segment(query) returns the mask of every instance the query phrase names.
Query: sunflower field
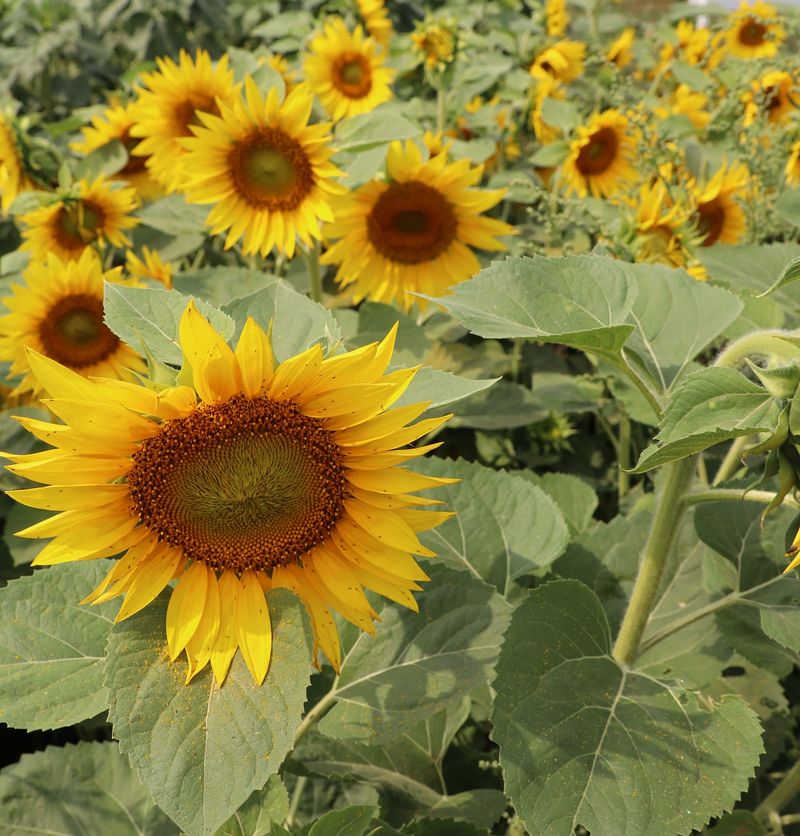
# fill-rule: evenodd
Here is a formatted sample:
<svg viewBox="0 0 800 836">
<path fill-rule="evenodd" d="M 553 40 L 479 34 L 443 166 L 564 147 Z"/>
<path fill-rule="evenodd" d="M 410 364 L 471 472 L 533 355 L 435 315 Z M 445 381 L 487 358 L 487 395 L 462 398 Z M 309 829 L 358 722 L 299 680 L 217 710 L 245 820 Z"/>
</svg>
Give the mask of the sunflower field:
<svg viewBox="0 0 800 836">
<path fill-rule="evenodd" d="M 800 834 L 800 6 L 746 0 L 725 5 L 581 0 L 0 0 L 0 836 L 525 836 L 790 836 Z"/>
</svg>

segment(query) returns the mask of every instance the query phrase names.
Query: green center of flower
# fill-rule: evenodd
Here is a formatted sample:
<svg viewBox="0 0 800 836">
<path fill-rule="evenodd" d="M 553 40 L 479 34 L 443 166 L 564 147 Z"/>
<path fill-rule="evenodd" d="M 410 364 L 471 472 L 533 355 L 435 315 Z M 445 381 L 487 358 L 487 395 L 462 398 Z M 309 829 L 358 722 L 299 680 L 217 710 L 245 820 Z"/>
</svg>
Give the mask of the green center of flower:
<svg viewBox="0 0 800 836">
<path fill-rule="evenodd" d="M 314 175 L 310 159 L 300 143 L 281 129 L 273 128 L 262 128 L 236 144 L 229 153 L 228 161 L 230 174 L 237 192 L 242 199 L 255 209 L 267 209 L 271 211 L 290 211 L 297 208 L 312 190 L 314 185 Z"/>
<path fill-rule="evenodd" d="M 379 196 L 367 219 L 367 229 L 369 240 L 378 252 L 389 260 L 406 264 L 415 264 L 435 259 L 447 250 L 457 235 L 458 224 L 452 205 L 439 191 L 417 180 L 401 183 L 393 183 Z"/>
<path fill-rule="evenodd" d="M 593 133 L 586 144 L 581 148 L 576 161 L 576 166 L 581 175 L 588 176 L 601 174 L 609 169 L 617 157 L 618 141 L 615 131 L 610 127 L 602 127 Z"/>
<path fill-rule="evenodd" d="M 119 340 L 104 323 L 102 299 L 88 294 L 73 294 L 61 298 L 47 313 L 39 325 L 39 335 L 45 355 L 73 369 L 83 369 L 106 360 L 119 346 Z"/>
<path fill-rule="evenodd" d="M 333 80 L 336 88 L 348 98 L 359 99 L 368 95 L 372 87 L 372 78 L 370 65 L 366 58 L 359 53 L 350 52 L 342 54 L 334 63 Z"/>
<path fill-rule="evenodd" d="M 347 481 L 340 451 L 320 420 L 303 415 L 295 403 L 237 395 L 221 405 L 204 405 L 189 416 L 165 422 L 158 436 L 145 440 L 133 456 L 134 465 L 128 476 L 133 511 L 146 527 L 190 557 L 218 570 L 266 570 L 296 561 L 326 539 L 342 514 Z"/>
</svg>

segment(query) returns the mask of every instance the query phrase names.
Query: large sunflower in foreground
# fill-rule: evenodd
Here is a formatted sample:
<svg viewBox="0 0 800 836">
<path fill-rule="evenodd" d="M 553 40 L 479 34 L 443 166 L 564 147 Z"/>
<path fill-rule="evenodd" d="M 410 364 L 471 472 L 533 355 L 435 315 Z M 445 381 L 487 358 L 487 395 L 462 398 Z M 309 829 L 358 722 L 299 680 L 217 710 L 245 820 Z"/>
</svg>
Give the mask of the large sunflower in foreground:
<svg viewBox="0 0 800 836">
<path fill-rule="evenodd" d="M 371 111 L 378 105 L 392 98 L 390 83 L 395 71 L 383 65 L 383 59 L 376 49 L 376 41 L 370 37 L 366 37 L 360 25 L 351 33 L 341 18 L 332 17 L 325 20 L 323 31 L 311 39 L 308 52 L 303 63 L 303 71 L 311 89 L 319 98 L 328 115 L 335 121 Z"/>
<path fill-rule="evenodd" d="M 271 626 L 264 594 L 269 588 L 287 587 L 302 599 L 312 619 L 317 644 L 337 670 L 342 656 L 331 609 L 365 631 L 373 632 L 376 614 L 364 593 L 366 588 L 416 610 L 412 593 L 427 576 L 411 555 L 432 555 L 418 540 L 417 533 L 442 523 L 451 514 L 420 509 L 435 502 L 412 493 L 456 481 L 419 475 L 401 466 L 438 445 L 398 450 L 441 425 L 446 418 L 429 418 L 407 426 L 424 411 L 426 403 L 389 409 L 405 391 L 416 369 L 385 372 L 393 351 L 394 331 L 381 342 L 325 359 L 319 343 L 275 367 L 269 337 L 250 319 L 233 351 L 191 303 L 180 320 L 180 343 L 194 383 L 154 392 L 147 386 L 86 379 L 32 351 L 29 362 L 42 387 L 52 396 L 47 405 L 65 424 L 18 420 L 54 449 L 27 455 L 8 455 L 11 470 L 47 486 L 10 492 L 22 504 L 60 512 L 20 533 L 23 537 L 53 537 L 33 562 L 50 564 L 123 554 L 88 600 L 98 602 L 126 595 L 116 619 L 125 619 L 151 602 L 173 578 L 179 578 L 166 613 L 166 634 L 171 659 L 185 651 L 188 659 L 187 681 L 210 663 L 217 681 L 222 684 L 238 646 L 256 682 L 264 680 L 271 654 Z"/>
<path fill-rule="evenodd" d="M 742 163 L 735 163 L 730 165 L 724 164 L 705 185 L 691 183 L 691 191 L 695 207 L 694 220 L 702 240 L 702 246 L 707 247 L 716 243 L 737 244 L 743 239 L 747 228 L 745 212 L 739 201 L 745 197 L 750 178 L 747 168 Z"/>
<path fill-rule="evenodd" d="M 636 177 L 634 166 L 635 146 L 629 130 L 628 119 L 617 110 L 611 109 L 593 116 L 587 124 L 579 127 L 576 138 L 571 143 L 569 155 L 563 164 L 562 171 L 568 192 L 584 197 L 590 194 L 596 197 L 610 197 Z"/>
<path fill-rule="evenodd" d="M 725 48 L 730 54 L 742 59 L 750 60 L 774 57 L 785 36 L 785 31 L 778 21 L 778 13 L 773 5 L 758 1 L 753 3 L 742 2 L 739 8 L 730 18 L 730 25 L 725 37 Z"/>
<path fill-rule="evenodd" d="M 132 102 L 125 105 L 113 99 L 103 114 L 92 117 L 91 124 L 82 129 L 82 139 L 70 144 L 71 149 L 82 154 L 88 154 L 115 140 L 120 142 L 125 148 L 128 154 L 128 161 L 122 169 L 112 176 L 112 179 L 122 180 L 132 185 L 143 200 L 154 200 L 163 194 L 163 189 L 152 177 L 147 169 L 146 158 L 132 152 L 139 142 L 131 136 L 131 130 L 137 121 L 137 105 Z"/>
<path fill-rule="evenodd" d="M 93 375 L 132 380 L 135 372 L 144 372 L 145 366 L 140 357 L 117 338 L 104 323 L 103 304 L 104 281 L 120 281 L 120 267 L 104 272 L 96 253 L 86 249 L 78 261 L 62 261 L 51 253 L 44 262 L 32 262 L 24 274 L 25 284 L 12 284 L 12 295 L 1 300 L 9 312 L 0 317 L 0 361 L 10 363 L 10 377 L 23 377 L 14 391 L 14 395 L 30 392 L 36 397 L 43 391 L 30 369 L 27 349 L 31 348 L 82 375 Z"/>
<path fill-rule="evenodd" d="M 498 204 L 506 190 L 481 190 L 474 187 L 482 175 L 482 167 L 473 168 L 467 159 L 448 164 L 446 151 L 425 161 L 417 144 L 409 141 L 404 145 L 399 142 L 392 143 L 387 158 L 388 181 L 372 181 L 338 201 L 335 209 L 336 221 L 326 228 L 326 237 L 339 239 L 321 258 L 323 264 L 339 264 L 336 279 L 344 287 L 352 286 L 355 302 L 365 298 L 381 302 L 397 301 L 406 311 L 416 302 L 422 310 L 428 303 L 411 295 L 414 291 L 438 297 L 453 285 L 470 278 L 479 271 L 480 265 L 471 247 L 498 252 L 507 248 L 496 236 L 513 234 L 515 229 L 502 221 L 480 214 Z"/>
<path fill-rule="evenodd" d="M 344 191 L 333 179 L 342 173 L 330 163 L 330 123 L 308 125 L 313 101 L 305 85 L 293 89 L 282 102 L 274 87 L 263 97 L 250 77 L 245 81 L 246 99 L 237 96 L 230 104 L 221 103 L 220 116 L 202 114 L 202 126 L 192 128 L 195 136 L 181 141 L 186 150 L 187 174 L 184 186 L 189 203 L 214 204 L 206 220 L 214 235 L 227 230 L 226 249 L 243 237 L 243 252 L 267 255 L 274 247 L 290 256 L 294 255 L 297 237 L 308 246 L 321 237 L 320 220 L 333 221 L 329 203 L 331 195 Z"/>
<path fill-rule="evenodd" d="M 225 54 L 215 66 L 207 52 L 199 49 L 194 60 L 182 49 L 177 64 L 171 58 L 156 58 L 158 71 L 143 73 L 140 79 L 146 88 L 140 92 L 136 105 L 138 121 L 131 129 L 131 135 L 143 139 L 135 148 L 135 153 L 148 157 L 147 166 L 153 177 L 169 191 L 175 191 L 181 187 L 184 171 L 184 149 L 179 140 L 192 135 L 191 127 L 200 124 L 199 113 L 219 114 L 219 103 L 229 103 L 237 93 L 237 86 Z"/>
<path fill-rule="evenodd" d="M 10 207 L 19 194 L 37 188 L 26 172 L 12 117 L 0 113 L 0 204 L 3 214 L 7 214 Z"/>
<path fill-rule="evenodd" d="M 49 252 L 65 261 L 78 259 L 88 247 L 108 243 L 118 247 L 130 246 L 130 242 L 124 232 L 140 222 L 132 214 L 138 204 L 136 189 L 118 184 L 112 185 L 102 176 L 92 181 L 80 180 L 71 194 L 58 197 L 52 202 L 19 217 L 24 241 L 19 249 L 31 251 L 33 260 L 43 260 Z"/>
</svg>

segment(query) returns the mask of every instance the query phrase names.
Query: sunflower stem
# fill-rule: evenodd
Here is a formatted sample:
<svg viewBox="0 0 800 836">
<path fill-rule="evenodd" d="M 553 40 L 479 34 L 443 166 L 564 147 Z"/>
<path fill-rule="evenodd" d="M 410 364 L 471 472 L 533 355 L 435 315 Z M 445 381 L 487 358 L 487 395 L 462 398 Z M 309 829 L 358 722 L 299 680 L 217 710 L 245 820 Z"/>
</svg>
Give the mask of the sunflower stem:
<svg viewBox="0 0 800 836">
<path fill-rule="evenodd" d="M 613 649 L 613 657 L 619 662 L 626 665 L 631 664 L 636 658 L 640 642 L 653 607 L 667 560 L 685 509 L 684 496 L 691 482 L 695 468 L 695 455 L 672 463 L 665 467 L 666 480 L 659 494 L 655 515 L 631 596 L 629 604 Z"/>
<path fill-rule="evenodd" d="M 294 746 L 296 747 L 299 742 L 313 726 L 330 708 L 336 700 L 336 685 L 338 681 L 338 676 L 329 692 L 322 697 L 308 712 L 299 725 L 295 733 Z"/>
<path fill-rule="evenodd" d="M 284 821 L 284 826 L 288 829 L 294 828 L 295 819 L 303 793 L 307 784 L 308 780 L 307 776 L 299 776 L 296 781 L 293 792 L 288 812 Z"/>
<path fill-rule="evenodd" d="M 313 248 L 309 249 L 305 254 L 309 286 L 310 299 L 318 303 L 322 303 L 322 284 L 319 260 L 320 252 L 319 242 L 315 242 Z"/>
<path fill-rule="evenodd" d="M 626 495 L 630 488 L 630 475 L 629 471 L 631 464 L 631 422 L 627 415 L 620 415 L 618 443 L 617 442 L 618 463 L 619 467 L 618 478 L 618 499 L 621 501 Z"/>
<path fill-rule="evenodd" d="M 744 449 L 748 442 L 748 436 L 742 436 L 733 440 L 712 482 L 712 486 L 715 487 L 733 476 L 742 464 L 741 460 Z"/>
</svg>

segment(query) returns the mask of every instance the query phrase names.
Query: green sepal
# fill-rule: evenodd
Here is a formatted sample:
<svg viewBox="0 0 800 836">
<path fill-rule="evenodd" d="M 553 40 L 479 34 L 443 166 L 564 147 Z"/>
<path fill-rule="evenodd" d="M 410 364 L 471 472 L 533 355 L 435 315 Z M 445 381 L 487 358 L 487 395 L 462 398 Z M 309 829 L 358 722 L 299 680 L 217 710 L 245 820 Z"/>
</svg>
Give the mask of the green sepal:
<svg viewBox="0 0 800 836">
<path fill-rule="evenodd" d="M 788 439 L 790 426 L 790 406 L 787 404 L 779 415 L 777 425 L 773 433 L 764 441 L 750 448 L 743 453 L 743 457 L 747 456 L 756 455 L 778 449 Z"/>
<path fill-rule="evenodd" d="M 789 411 L 789 426 L 792 436 L 800 436 L 800 390 L 797 390 L 791 400 Z"/>
<path fill-rule="evenodd" d="M 775 496 L 769 504 L 763 511 L 760 518 L 761 527 L 763 532 L 764 523 L 768 514 L 780 506 L 785 498 L 797 485 L 797 476 L 794 469 L 786 457 L 778 450 L 776 453 L 778 464 L 778 470 L 779 486 Z"/>
<path fill-rule="evenodd" d="M 797 392 L 800 385 L 800 367 L 794 364 L 779 366 L 771 368 L 763 368 L 746 359 L 745 361 L 762 384 L 774 397 L 784 399 L 793 398 Z"/>
</svg>

